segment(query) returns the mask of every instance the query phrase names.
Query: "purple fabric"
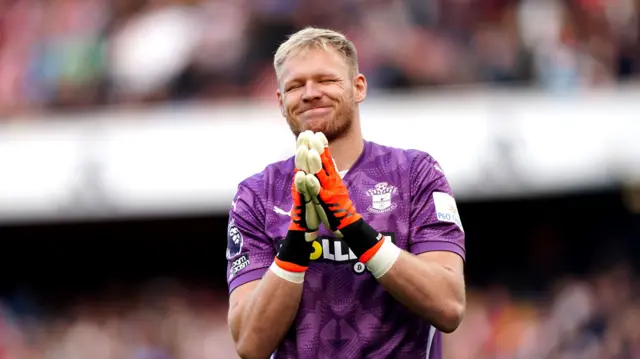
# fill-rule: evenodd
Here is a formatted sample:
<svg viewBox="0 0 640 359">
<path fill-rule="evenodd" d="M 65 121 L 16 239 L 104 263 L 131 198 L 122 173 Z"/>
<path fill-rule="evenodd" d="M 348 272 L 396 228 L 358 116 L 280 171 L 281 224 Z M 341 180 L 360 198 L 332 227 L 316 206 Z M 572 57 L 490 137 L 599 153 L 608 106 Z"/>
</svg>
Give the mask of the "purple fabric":
<svg viewBox="0 0 640 359">
<path fill-rule="evenodd" d="M 304 291 L 298 314 L 294 322 L 295 330 L 290 331 L 275 354 L 274 358 L 424 358 L 441 359 L 441 334 L 428 323 L 411 312 L 384 290 L 350 251 L 344 243 L 322 228 L 319 234 L 318 241 L 322 250 L 318 258 L 312 261 L 305 277 Z M 431 251 L 451 251 L 465 259 L 465 238 L 454 203 L 433 198 L 454 197 L 445 176 L 436 161 L 424 152 L 392 148 L 365 141 L 364 152 L 343 179 L 358 211 L 370 225 L 390 238 L 401 248 L 415 254 Z M 268 166 L 264 171 L 245 180 L 240 185 L 230 213 L 227 274 L 230 291 L 245 283 L 261 278 L 273 261 L 280 241 L 285 237 L 290 220 L 286 214 L 292 206 L 290 191 L 294 166 L 292 158 Z"/>
</svg>

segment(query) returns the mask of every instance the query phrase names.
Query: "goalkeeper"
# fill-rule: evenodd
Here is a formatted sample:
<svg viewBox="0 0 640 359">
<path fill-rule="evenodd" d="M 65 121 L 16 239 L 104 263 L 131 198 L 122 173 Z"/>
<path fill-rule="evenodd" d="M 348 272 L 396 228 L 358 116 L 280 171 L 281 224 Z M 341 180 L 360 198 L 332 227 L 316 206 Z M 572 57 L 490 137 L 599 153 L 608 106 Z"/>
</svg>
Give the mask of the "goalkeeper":
<svg viewBox="0 0 640 359">
<path fill-rule="evenodd" d="M 358 72 L 356 51 L 352 43 L 341 34 L 330 30 L 307 28 L 291 36 L 276 52 L 274 65 L 278 81 L 277 97 L 281 111 L 297 140 L 296 154 L 289 159 L 269 165 L 261 172 L 245 180 L 239 185 L 230 214 L 227 251 L 227 276 L 230 294 L 229 328 L 241 358 L 442 358 L 441 333 L 454 331 L 462 319 L 465 307 L 465 294 L 463 269 L 465 256 L 464 233 L 450 186 L 438 163 L 425 152 L 388 147 L 363 140 L 358 106 L 366 97 L 366 78 Z"/>
</svg>

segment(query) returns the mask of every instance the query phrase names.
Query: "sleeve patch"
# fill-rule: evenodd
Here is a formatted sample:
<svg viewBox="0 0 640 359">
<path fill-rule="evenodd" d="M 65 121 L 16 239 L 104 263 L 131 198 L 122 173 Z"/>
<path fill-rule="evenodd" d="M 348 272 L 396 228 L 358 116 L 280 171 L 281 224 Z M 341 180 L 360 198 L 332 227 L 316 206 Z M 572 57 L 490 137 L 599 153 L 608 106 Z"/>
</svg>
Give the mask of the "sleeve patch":
<svg viewBox="0 0 640 359">
<path fill-rule="evenodd" d="M 227 239 L 227 245 L 226 256 L 228 260 L 236 256 L 242 251 L 243 243 L 243 235 L 235 225 L 235 220 L 231 219 L 228 226 Z"/>
<path fill-rule="evenodd" d="M 231 264 L 229 271 L 229 280 L 233 279 L 234 276 L 248 266 L 249 266 L 250 262 L 249 258 L 248 253 L 245 253 L 234 260 Z"/>
<path fill-rule="evenodd" d="M 434 192 L 433 196 L 437 217 L 439 221 L 453 223 L 457 225 L 460 229 L 460 230 L 464 231 L 459 214 L 455 200 L 450 194 L 442 192 Z"/>
</svg>

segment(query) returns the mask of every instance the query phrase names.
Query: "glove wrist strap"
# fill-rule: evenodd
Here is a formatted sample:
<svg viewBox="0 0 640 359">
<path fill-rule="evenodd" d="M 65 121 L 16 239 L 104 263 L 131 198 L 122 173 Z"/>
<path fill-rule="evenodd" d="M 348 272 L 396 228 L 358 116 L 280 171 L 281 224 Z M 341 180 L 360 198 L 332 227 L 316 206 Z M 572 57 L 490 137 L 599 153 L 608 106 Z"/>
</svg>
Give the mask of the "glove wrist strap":
<svg viewBox="0 0 640 359">
<path fill-rule="evenodd" d="M 377 280 L 389 271 L 398 258 L 402 250 L 393 243 L 387 238 L 381 239 L 379 248 L 371 258 L 364 262 L 367 268 Z"/>
<path fill-rule="evenodd" d="M 305 232 L 301 231 L 295 231 L 289 230 L 287 235 L 274 261 L 280 268 L 290 272 L 298 273 L 306 271 L 310 262 L 310 256 L 313 250 L 312 242 L 307 242 L 305 239 Z"/>
<path fill-rule="evenodd" d="M 340 230 L 345 241 L 354 254 L 358 257 L 360 262 L 364 263 L 375 278 L 377 279 L 384 275 L 392 266 L 400 255 L 401 249 L 389 240 L 385 238 L 362 219 L 359 220 Z"/>
<path fill-rule="evenodd" d="M 305 272 L 292 272 L 284 269 L 280 267 L 280 266 L 277 262 L 277 258 L 271 265 L 269 269 L 272 273 L 276 274 L 277 276 L 286 280 L 293 283 L 304 283 Z"/>
<path fill-rule="evenodd" d="M 367 260 L 376 253 L 370 253 L 371 249 L 375 248 L 383 237 L 380 233 L 373 228 L 361 218 L 357 221 L 339 230 L 344 240 L 355 255 L 359 258 L 361 262 L 365 263 L 362 257 L 366 254 L 370 254 L 367 259 Z"/>
</svg>

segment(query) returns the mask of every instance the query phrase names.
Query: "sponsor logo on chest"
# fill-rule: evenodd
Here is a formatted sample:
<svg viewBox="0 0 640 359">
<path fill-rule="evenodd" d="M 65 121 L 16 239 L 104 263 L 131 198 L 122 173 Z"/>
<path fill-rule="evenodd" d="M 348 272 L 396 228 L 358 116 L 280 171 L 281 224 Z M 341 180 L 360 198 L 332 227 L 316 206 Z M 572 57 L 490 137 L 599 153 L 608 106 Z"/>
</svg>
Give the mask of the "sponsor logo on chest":
<svg viewBox="0 0 640 359">
<path fill-rule="evenodd" d="M 343 240 L 334 237 L 326 236 L 319 236 L 313 243 L 313 251 L 310 256 L 312 262 L 330 263 L 337 264 L 353 264 L 353 271 L 357 274 L 361 274 L 366 271 L 366 267 L 363 263 L 359 261 L 355 254 L 351 251 Z M 395 244 L 396 242 L 395 233 L 391 232 L 383 232 L 382 234 L 387 240 L 391 240 Z M 279 239 L 276 243 L 276 250 L 279 251 L 284 239 Z"/>
</svg>

